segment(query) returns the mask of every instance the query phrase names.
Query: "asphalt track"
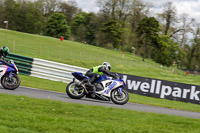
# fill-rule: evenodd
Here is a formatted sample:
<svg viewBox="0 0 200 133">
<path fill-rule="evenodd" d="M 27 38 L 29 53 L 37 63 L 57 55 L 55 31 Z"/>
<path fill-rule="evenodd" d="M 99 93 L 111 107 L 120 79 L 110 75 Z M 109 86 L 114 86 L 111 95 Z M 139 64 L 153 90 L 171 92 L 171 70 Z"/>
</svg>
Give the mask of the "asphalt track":
<svg viewBox="0 0 200 133">
<path fill-rule="evenodd" d="M 0 88 L 0 93 L 15 95 L 20 95 L 25 96 L 42 99 L 47 99 L 65 102 L 72 103 L 84 104 L 89 105 L 101 106 L 108 107 L 125 109 L 130 110 L 140 111 L 145 112 L 158 113 L 163 114 L 180 116 L 192 118 L 200 119 L 200 113 L 196 112 L 187 111 L 179 110 L 172 109 L 159 107 L 132 103 L 128 103 L 124 105 L 117 105 L 113 103 L 110 101 L 103 101 L 85 98 L 78 100 L 72 99 L 68 97 L 65 93 L 61 93 L 57 92 L 43 90 L 31 88 L 24 87 L 20 87 L 15 90 L 11 91 L 12 90 L 6 90 L 1 87 Z"/>
</svg>

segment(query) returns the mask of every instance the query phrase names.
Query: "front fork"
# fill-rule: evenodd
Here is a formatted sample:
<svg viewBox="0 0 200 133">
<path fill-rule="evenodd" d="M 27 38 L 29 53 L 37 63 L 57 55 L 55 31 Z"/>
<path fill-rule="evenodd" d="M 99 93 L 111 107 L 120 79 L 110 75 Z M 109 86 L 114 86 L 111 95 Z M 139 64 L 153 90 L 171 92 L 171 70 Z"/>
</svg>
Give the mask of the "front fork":
<svg viewBox="0 0 200 133">
<path fill-rule="evenodd" d="M 13 73 L 11 72 L 10 71 L 6 77 L 6 81 L 11 82 L 13 78 Z"/>
<path fill-rule="evenodd" d="M 120 94 L 122 94 L 122 89 L 124 88 L 120 87 L 119 90 Z"/>
<path fill-rule="evenodd" d="M 13 78 L 13 73 L 11 71 L 9 74 L 9 78 Z"/>
</svg>

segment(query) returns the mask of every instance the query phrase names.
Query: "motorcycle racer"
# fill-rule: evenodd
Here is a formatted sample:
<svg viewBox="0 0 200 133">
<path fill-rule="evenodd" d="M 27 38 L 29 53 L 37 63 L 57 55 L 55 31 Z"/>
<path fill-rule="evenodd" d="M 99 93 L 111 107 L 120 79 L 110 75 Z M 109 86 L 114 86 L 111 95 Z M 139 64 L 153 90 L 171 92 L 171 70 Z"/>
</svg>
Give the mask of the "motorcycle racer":
<svg viewBox="0 0 200 133">
<path fill-rule="evenodd" d="M 114 74 L 110 73 L 111 67 L 110 63 L 106 62 L 103 62 L 102 65 L 96 66 L 91 69 L 87 71 L 85 75 L 89 77 L 90 77 L 90 78 L 87 84 L 92 90 L 90 91 L 95 91 L 95 88 L 93 84 L 94 83 L 98 80 L 100 79 L 101 75 L 105 74 L 106 75 L 111 77 L 116 78 L 116 76 Z"/>
<path fill-rule="evenodd" d="M 0 65 L 4 64 L 8 65 L 10 64 L 6 62 L 3 58 L 7 56 L 9 52 L 9 48 L 5 46 L 4 46 L 0 48 Z"/>
</svg>

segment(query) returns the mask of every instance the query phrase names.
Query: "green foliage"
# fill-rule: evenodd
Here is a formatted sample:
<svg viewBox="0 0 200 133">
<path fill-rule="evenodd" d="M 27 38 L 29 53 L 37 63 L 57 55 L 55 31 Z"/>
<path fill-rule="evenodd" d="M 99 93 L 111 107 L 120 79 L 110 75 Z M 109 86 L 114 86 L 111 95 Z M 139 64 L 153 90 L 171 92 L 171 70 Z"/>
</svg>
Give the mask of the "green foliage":
<svg viewBox="0 0 200 133">
<path fill-rule="evenodd" d="M 151 46 L 158 47 L 158 38 L 159 26 L 159 22 L 153 17 L 147 17 L 145 18 L 140 21 L 136 30 L 136 34 L 139 39 L 140 39 L 139 42 L 141 46 L 144 46 L 144 51 L 143 62 L 145 57 L 146 59 L 146 54 L 148 51 L 148 46 Z"/>
<path fill-rule="evenodd" d="M 16 30 L 18 25 L 17 24 L 18 21 L 20 21 L 20 18 L 18 17 L 19 13 L 20 5 L 13 0 L 5 0 L 3 8 L 4 9 L 3 14 L 4 16 L 2 22 L 5 20 L 9 22 L 9 29 Z"/>
<path fill-rule="evenodd" d="M 187 69 L 193 69 L 194 59 L 195 47 L 193 43 L 192 46 L 186 45 L 184 47 L 184 51 L 187 53 L 186 58 L 183 62 Z"/>
<path fill-rule="evenodd" d="M 46 33 L 46 35 L 58 38 L 62 37 L 61 36 L 65 38 L 65 39 L 69 39 L 70 34 L 70 30 L 67 24 L 65 16 L 61 13 L 56 13 L 52 14 L 47 24 Z"/>
<path fill-rule="evenodd" d="M 72 18 L 76 15 L 79 9 L 77 8 L 77 4 L 75 0 L 71 0 L 69 1 L 62 1 L 59 3 L 59 7 L 57 8 L 61 8 L 60 9 L 63 14 L 65 14 L 65 15 L 67 19 L 68 25 L 71 25 Z"/>
<path fill-rule="evenodd" d="M 154 51 L 152 55 L 153 55 L 153 58 L 155 61 L 156 62 L 169 67 L 170 66 L 171 66 L 173 62 L 177 62 L 181 60 L 181 59 L 185 57 L 185 55 L 183 51 L 183 50 L 180 49 L 178 44 L 174 42 L 167 36 L 166 36 L 162 35 L 164 36 L 159 36 L 158 46 L 154 48 Z"/>
<path fill-rule="evenodd" d="M 27 8 L 20 8 L 18 18 L 19 16 L 19 21 L 17 23 L 17 29 L 15 30 L 29 33 L 39 33 L 37 34 L 41 33 L 44 27 L 43 20 L 44 22 L 44 18 L 41 13 L 41 12 L 34 7 L 34 4 L 30 3 L 26 3 L 26 1 L 23 6 Z"/>
<path fill-rule="evenodd" d="M 172 57 L 170 57 L 170 52 L 166 49 L 162 51 L 158 50 L 154 51 L 156 52 L 155 59 L 154 58 L 155 62 L 156 62 L 169 67 L 170 66 L 172 65 L 173 61 Z"/>
<path fill-rule="evenodd" d="M 112 20 L 106 23 L 104 23 L 104 28 L 101 29 L 101 31 L 102 31 L 106 34 L 106 38 L 105 43 L 108 44 L 110 43 L 113 44 L 114 48 L 118 48 L 120 44 L 122 37 L 121 39 L 122 31 L 119 25 L 118 21 Z"/>
<path fill-rule="evenodd" d="M 20 3 L 17 3 L 13 0 L 6 0 L 4 4 L 4 14 L 3 12 L 4 17 L 3 19 L 8 21 L 9 25 L 8 28 L 14 30 L 20 31 L 23 32 L 32 33 L 36 33 L 38 34 L 42 32 L 44 25 L 44 19 L 40 11 L 35 8 L 34 3 L 24 1 Z"/>
<path fill-rule="evenodd" d="M 140 37 L 144 35 L 145 33 L 145 37 L 147 37 L 151 38 L 153 36 L 158 35 L 159 29 L 159 22 L 153 17 L 147 17 L 143 19 L 139 22 L 136 32 L 138 37 Z"/>
<path fill-rule="evenodd" d="M 73 35 L 77 35 L 78 33 L 78 29 L 81 24 L 85 24 L 85 15 L 88 13 L 83 13 L 81 14 L 77 14 L 73 20 L 71 26 L 71 32 Z"/>
<path fill-rule="evenodd" d="M 154 56 L 153 58 L 156 62 L 161 64 L 163 65 L 170 66 L 173 62 L 173 60 L 171 54 L 168 49 L 169 49 L 170 45 L 168 44 L 170 40 L 169 37 L 165 36 L 159 38 L 159 43 L 158 43 L 159 45 L 155 48 L 154 49 L 153 56 Z"/>
<path fill-rule="evenodd" d="M 199 63 L 200 57 L 200 40 L 199 36 L 200 32 L 200 29 L 197 29 L 196 37 L 192 40 L 192 45 L 185 45 L 184 48 L 183 48 L 186 53 L 187 53 L 186 58 L 184 61 L 182 61 L 187 68 L 188 69 L 198 69 L 200 65 L 200 61 Z"/>
<path fill-rule="evenodd" d="M 94 40 L 95 42 L 95 38 L 96 26 L 94 21 L 93 21 L 95 17 L 95 14 L 93 13 L 88 13 L 84 12 L 80 14 L 77 14 L 73 20 L 72 21 L 71 26 L 71 30 L 72 34 L 75 38 L 75 40 L 85 43 L 91 44 L 93 45 L 95 44 Z"/>
</svg>

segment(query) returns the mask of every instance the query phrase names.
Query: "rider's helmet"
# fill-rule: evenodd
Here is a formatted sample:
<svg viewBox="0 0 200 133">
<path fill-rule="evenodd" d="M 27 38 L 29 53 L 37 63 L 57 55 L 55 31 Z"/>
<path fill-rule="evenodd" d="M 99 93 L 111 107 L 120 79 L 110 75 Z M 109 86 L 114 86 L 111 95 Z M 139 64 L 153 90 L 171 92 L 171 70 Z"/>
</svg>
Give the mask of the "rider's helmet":
<svg viewBox="0 0 200 133">
<path fill-rule="evenodd" d="M 2 56 L 6 57 L 7 56 L 9 52 L 9 48 L 5 46 L 4 46 L 0 48 L 1 53 L 2 51 Z"/>
<path fill-rule="evenodd" d="M 106 62 L 103 62 L 102 65 L 105 66 L 107 71 L 110 71 L 111 70 L 111 66 L 110 63 Z"/>
</svg>

